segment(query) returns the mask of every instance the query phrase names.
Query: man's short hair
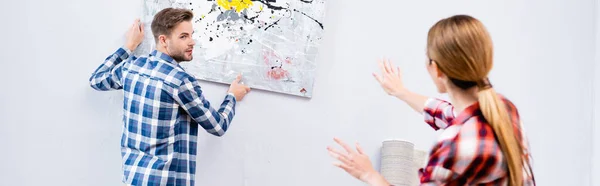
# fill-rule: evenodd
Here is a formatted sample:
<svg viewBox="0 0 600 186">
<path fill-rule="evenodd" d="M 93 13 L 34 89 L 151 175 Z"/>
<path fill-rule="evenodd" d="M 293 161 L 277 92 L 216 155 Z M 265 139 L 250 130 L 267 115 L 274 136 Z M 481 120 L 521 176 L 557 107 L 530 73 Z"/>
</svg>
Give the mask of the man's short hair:
<svg viewBox="0 0 600 186">
<path fill-rule="evenodd" d="M 151 24 L 151 29 L 154 36 L 155 42 L 158 42 L 158 36 L 163 35 L 170 36 L 172 31 L 175 26 L 184 21 L 191 21 L 193 17 L 192 11 L 186 9 L 174 8 L 165 8 L 156 14 Z"/>
</svg>

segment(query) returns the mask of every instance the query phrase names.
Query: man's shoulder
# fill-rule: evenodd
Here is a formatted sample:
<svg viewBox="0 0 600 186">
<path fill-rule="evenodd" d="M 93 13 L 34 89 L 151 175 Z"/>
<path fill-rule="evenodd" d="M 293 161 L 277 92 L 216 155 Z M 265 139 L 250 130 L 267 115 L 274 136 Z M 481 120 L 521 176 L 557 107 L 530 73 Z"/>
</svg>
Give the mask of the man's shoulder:
<svg viewBox="0 0 600 186">
<path fill-rule="evenodd" d="M 150 77 L 151 79 L 161 81 L 166 85 L 170 86 L 174 88 L 179 86 L 185 82 L 190 80 L 193 76 L 184 71 L 180 66 L 176 66 L 172 64 L 163 61 L 157 60 L 153 60 L 153 58 L 145 56 L 146 57 L 140 57 L 135 60 L 132 65 L 132 70 L 134 70 L 141 74 L 144 74 Z"/>
</svg>

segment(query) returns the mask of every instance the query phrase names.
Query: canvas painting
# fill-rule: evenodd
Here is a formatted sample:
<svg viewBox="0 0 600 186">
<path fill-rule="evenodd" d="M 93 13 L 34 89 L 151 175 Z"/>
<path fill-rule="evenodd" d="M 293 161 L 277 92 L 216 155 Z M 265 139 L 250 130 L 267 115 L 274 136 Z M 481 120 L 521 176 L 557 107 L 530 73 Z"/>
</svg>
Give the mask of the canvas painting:
<svg viewBox="0 0 600 186">
<path fill-rule="evenodd" d="M 221 83 L 231 83 L 239 73 L 243 75 L 243 82 L 252 88 L 305 97 L 312 97 L 314 79 L 317 66 L 316 59 L 318 52 L 318 47 L 324 32 L 323 20 L 325 11 L 325 0 L 143 0 L 143 11 L 142 20 L 145 24 L 146 39 L 135 53 L 146 54 L 154 49 L 154 40 L 149 26 L 155 13 L 167 7 L 189 8 L 194 14 L 193 24 L 194 30 L 193 36 L 196 42 L 194 49 L 194 60 L 180 64 L 187 72 L 202 80 Z"/>
</svg>

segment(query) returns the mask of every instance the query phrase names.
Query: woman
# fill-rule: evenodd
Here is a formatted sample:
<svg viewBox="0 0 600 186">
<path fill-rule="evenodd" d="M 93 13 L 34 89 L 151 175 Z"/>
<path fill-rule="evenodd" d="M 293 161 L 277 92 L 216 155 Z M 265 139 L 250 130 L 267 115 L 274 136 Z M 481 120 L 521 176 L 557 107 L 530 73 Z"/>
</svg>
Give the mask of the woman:
<svg viewBox="0 0 600 186">
<path fill-rule="evenodd" d="M 431 151 L 427 166 L 419 170 L 420 182 L 425 185 L 535 185 L 530 164 L 527 142 L 521 131 L 521 124 L 516 107 L 508 100 L 495 92 L 487 77 L 493 65 L 492 41 L 483 24 L 473 17 L 462 15 L 457 15 L 439 21 L 429 30 L 427 44 L 427 54 L 429 59 L 426 66 L 433 81 L 440 93 L 448 93 L 451 103 L 437 99 L 427 97 L 411 92 L 404 87 L 401 78 L 400 69 L 394 69 L 387 60 L 379 63 L 383 75 L 373 75 L 387 93 L 400 99 L 425 116 L 425 120 L 434 130 L 445 129 Z M 368 156 L 364 154 L 360 146 L 356 143 L 356 151 L 337 138 L 333 139 L 347 151 L 344 153 L 330 147 L 327 148 L 331 155 L 341 161 L 336 165 L 355 177 L 371 185 L 390 185 L 378 172 L 374 170 Z"/>
</svg>

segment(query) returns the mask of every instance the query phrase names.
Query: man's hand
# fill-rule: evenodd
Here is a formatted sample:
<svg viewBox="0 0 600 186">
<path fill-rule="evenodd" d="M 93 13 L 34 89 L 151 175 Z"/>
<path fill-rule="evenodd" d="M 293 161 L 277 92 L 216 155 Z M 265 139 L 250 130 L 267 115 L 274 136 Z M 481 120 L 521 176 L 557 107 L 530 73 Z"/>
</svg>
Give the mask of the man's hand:
<svg viewBox="0 0 600 186">
<path fill-rule="evenodd" d="M 138 18 L 135 21 L 129 29 L 126 36 L 126 42 L 125 47 L 127 47 L 132 53 L 143 40 L 144 36 L 143 25 Z"/>
<path fill-rule="evenodd" d="M 236 79 L 231 83 L 228 93 L 233 93 L 237 101 L 241 101 L 244 97 L 250 90 L 250 88 L 249 87 L 242 84 L 240 84 L 241 78 L 242 78 L 241 75 L 238 75 Z"/>
</svg>

